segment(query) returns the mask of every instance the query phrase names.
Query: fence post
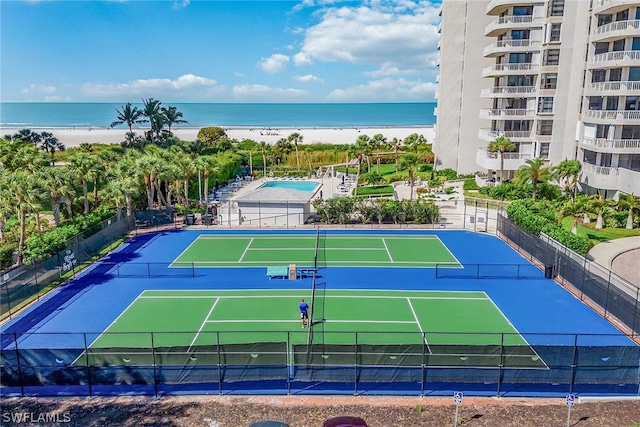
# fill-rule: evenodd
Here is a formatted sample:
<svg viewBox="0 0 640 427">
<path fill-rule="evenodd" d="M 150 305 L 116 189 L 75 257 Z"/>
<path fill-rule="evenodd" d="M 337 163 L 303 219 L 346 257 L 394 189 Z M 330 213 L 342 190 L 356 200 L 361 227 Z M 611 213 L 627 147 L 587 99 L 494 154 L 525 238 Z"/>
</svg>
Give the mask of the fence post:
<svg viewBox="0 0 640 427">
<path fill-rule="evenodd" d="M 502 369 L 504 365 L 504 337 L 505 333 L 501 333 L 501 346 L 500 361 L 498 367 L 498 378 L 497 393 L 496 397 L 499 397 L 500 395 L 502 379 Z"/>
<path fill-rule="evenodd" d="M 572 370 L 571 375 L 571 380 L 570 384 L 569 395 L 573 393 L 574 384 L 575 380 L 575 373 L 577 365 L 576 366 L 577 348 L 578 334 L 574 335 L 574 344 L 572 361 L 571 370 Z"/>
<path fill-rule="evenodd" d="M 354 332 L 355 336 L 354 342 L 354 396 L 358 396 L 358 332 Z"/>
<path fill-rule="evenodd" d="M 607 288 L 605 305 L 604 310 L 604 317 L 607 318 L 608 312 L 608 306 L 610 294 L 611 279 L 611 275 L 612 273 L 609 269 L 609 273 L 607 281 Z"/>
<path fill-rule="evenodd" d="M 155 353 L 154 336 L 154 332 L 150 332 L 151 343 L 152 359 L 153 372 L 154 390 L 154 396 L 157 397 L 158 395 L 158 383 L 157 376 L 156 357 Z"/>
<path fill-rule="evenodd" d="M 640 299 L 640 289 L 639 287 L 636 293 L 636 297 L 634 313 L 634 317 L 631 329 L 632 331 L 632 339 L 635 335 L 636 331 L 637 324 L 636 326 L 637 320 L 637 315 L 640 308 L 638 305 L 638 303 Z"/>
<path fill-rule="evenodd" d="M 85 358 L 86 362 L 85 364 L 87 371 L 87 380 L 89 392 L 89 395 L 91 398 L 92 394 L 92 386 L 91 369 L 89 361 L 89 357 L 87 341 L 86 333 L 83 333 L 84 349 Z"/>
<path fill-rule="evenodd" d="M 9 319 L 12 319 L 12 315 L 11 300 L 8 288 L 9 288 L 8 283 L 10 282 L 6 282 L 4 285 L 6 296 L 7 305 L 8 307 Z M 0 290 L 1 292 L 1 287 Z"/>
<path fill-rule="evenodd" d="M 288 369 L 287 380 L 287 395 L 291 396 L 291 383 L 293 375 L 294 370 L 292 356 L 290 351 L 286 351 L 286 356 Z M 292 349 L 291 345 L 290 336 L 291 332 L 287 330 L 287 349 Z M 313 310 L 313 306 L 311 309 Z"/>
<path fill-rule="evenodd" d="M 421 383 L 421 390 L 420 397 L 424 397 L 424 393 L 426 380 L 426 365 L 427 367 L 426 360 L 426 348 L 427 350 L 426 343 L 427 343 L 426 338 L 426 332 L 422 332 L 423 338 L 422 336 L 423 350 L 421 368 L 422 368 Z"/>
<path fill-rule="evenodd" d="M 19 375 L 19 379 L 21 394 L 22 397 L 24 397 L 24 382 L 21 365 L 21 358 L 20 353 L 18 347 L 18 342 L 17 333 L 13 332 L 14 339 L 14 343 L 16 354 L 17 366 Z"/>
<path fill-rule="evenodd" d="M 218 330 L 216 333 L 217 351 L 217 355 L 218 381 L 219 395 L 222 395 L 223 390 L 222 389 L 222 380 L 223 382 L 222 375 L 221 359 L 220 348 L 220 333 Z"/>
</svg>

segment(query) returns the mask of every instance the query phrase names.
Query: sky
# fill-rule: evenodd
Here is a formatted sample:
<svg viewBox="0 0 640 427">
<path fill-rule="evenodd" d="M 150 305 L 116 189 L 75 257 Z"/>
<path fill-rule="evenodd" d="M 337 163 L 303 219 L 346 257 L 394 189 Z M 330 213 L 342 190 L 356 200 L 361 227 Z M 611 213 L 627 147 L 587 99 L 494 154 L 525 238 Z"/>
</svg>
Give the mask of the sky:
<svg viewBox="0 0 640 427">
<path fill-rule="evenodd" d="M 60 0 L 0 0 L 0 102 L 138 102 L 142 97 L 160 99 L 164 102 L 433 102 L 435 88 L 440 0 L 371 0 L 359 1 L 317 0 L 283 1 L 153 0 L 68 1 Z"/>
</svg>

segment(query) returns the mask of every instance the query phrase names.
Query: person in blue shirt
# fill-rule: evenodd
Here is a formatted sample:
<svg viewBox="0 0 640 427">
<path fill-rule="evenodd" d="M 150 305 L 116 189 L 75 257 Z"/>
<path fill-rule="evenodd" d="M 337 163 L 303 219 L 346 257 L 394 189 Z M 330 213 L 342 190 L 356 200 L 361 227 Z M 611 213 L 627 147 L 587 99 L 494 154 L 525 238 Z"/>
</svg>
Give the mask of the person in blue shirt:
<svg viewBox="0 0 640 427">
<path fill-rule="evenodd" d="M 308 312 L 309 308 L 308 304 L 303 300 L 305 299 L 301 299 L 301 303 L 299 305 L 300 315 L 302 324 L 302 328 L 308 327 L 309 325 L 309 319 Z"/>
</svg>

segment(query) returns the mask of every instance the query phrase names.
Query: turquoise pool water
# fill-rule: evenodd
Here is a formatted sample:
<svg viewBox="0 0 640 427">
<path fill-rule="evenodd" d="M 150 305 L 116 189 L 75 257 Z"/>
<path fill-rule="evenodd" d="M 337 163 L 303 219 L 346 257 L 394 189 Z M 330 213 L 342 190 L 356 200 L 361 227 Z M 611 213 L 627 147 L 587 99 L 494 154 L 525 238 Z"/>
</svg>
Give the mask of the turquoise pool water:
<svg viewBox="0 0 640 427">
<path fill-rule="evenodd" d="M 259 187 L 260 188 L 285 188 L 297 190 L 301 191 L 312 192 L 318 187 L 319 183 L 311 181 L 269 181 Z"/>
</svg>

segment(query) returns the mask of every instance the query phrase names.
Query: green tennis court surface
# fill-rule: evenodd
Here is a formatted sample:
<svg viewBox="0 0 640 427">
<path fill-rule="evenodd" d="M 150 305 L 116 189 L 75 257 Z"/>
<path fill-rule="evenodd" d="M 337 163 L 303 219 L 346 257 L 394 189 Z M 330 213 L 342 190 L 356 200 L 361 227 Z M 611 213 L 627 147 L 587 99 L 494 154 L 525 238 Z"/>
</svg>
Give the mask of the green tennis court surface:
<svg viewBox="0 0 640 427">
<path fill-rule="evenodd" d="M 292 263 L 301 266 L 313 266 L 317 242 L 318 250 L 318 266 L 418 267 L 449 266 L 455 268 L 462 268 L 459 262 L 436 235 L 415 236 L 386 234 L 376 235 L 346 234 L 334 234 L 326 235 L 322 233 L 317 240 L 315 234 L 303 235 L 241 235 L 227 236 L 201 235 L 196 239 L 172 262 L 171 267 L 213 267 L 284 266 Z"/>
<path fill-rule="evenodd" d="M 516 366 L 520 368 L 546 368 L 545 364 L 484 292 L 408 291 L 385 291 L 325 290 L 317 288 L 312 308 L 313 324 L 311 331 L 301 327 L 298 306 L 301 298 L 311 302 L 310 292 L 298 290 L 240 291 L 184 291 L 145 291 L 100 335 L 89 345 L 88 352 L 77 359 L 77 364 L 147 364 L 156 356 L 155 364 L 183 364 L 188 356 L 196 363 L 217 364 L 223 356 L 227 361 L 232 360 L 231 353 L 249 355 L 282 354 L 307 351 L 307 355 L 322 357 L 324 364 L 331 356 L 338 364 L 353 359 L 354 350 L 378 357 L 388 354 L 391 361 L 401 363 L 407 356 L 422 357 L 429 366 Z M 397 352 L 405 356 L 398 361 Z"/>
</svg>

